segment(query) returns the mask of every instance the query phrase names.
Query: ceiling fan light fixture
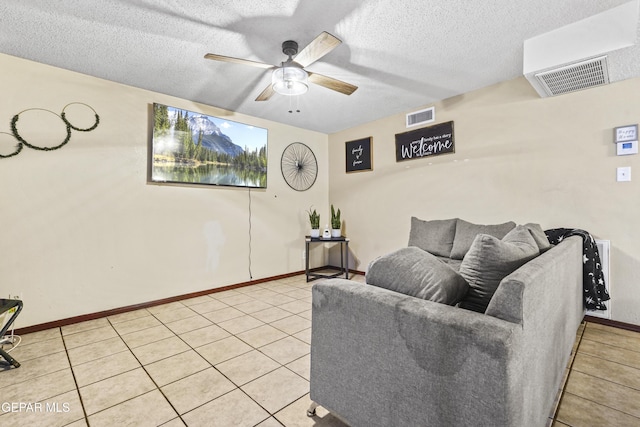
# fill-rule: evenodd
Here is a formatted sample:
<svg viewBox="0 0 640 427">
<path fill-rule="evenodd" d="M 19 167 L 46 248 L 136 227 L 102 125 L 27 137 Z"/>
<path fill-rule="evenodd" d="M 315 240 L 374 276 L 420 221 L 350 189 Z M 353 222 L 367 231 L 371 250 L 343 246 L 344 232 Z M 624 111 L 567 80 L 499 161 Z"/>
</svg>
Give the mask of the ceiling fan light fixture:
<svg viewBox="0 0 640 427">
<path fill-rule="evenodd" d="M 275 92 L 282 95 L 291 96 L 300 95 L 306 93 L 308 90 L 308 73 L 300 67 L 284 64 L 282 66 L 275 69 L 272 74 L 272 87 Z"/>
<path fill-rule="evenodd" d="M 307 73 L 304 68 L 319 60 L 341 44 L 341 40 L 326 32 L 323 32 L 298 53 L 298 43 L 292 40 L 282 42 L 282 52 L 289 58 L 285 61 L 281 62 L 279 66 L 273 66 L 266 63 L 209 53 L 205 55 L 206 59 L 247 65 L 264 69 L 272 70 L 272 78 L 270 84 L 264 88 L 260 94 L 256 97 L 255 101 L 267 101 L 276 93 L 290 97 L 290 107 L 289 112 L 293 111 L 292 104 L 293 96 L 301 95 L 307 92 L 309 88 L 309 82 L 346 95 L 350 95 L 359 88 L 351 84 L 326 76 L 316 73 Z"/>
</svg>

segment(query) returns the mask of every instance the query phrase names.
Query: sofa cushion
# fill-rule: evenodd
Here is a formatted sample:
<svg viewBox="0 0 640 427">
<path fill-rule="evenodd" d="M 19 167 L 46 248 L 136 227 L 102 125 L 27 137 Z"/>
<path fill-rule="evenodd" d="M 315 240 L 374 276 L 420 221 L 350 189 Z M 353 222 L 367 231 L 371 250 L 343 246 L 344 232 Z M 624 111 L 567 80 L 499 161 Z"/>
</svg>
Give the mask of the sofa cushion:
<svg viewBox="0 0 640 427">
<path fill-rule="evenodd" d="M 539 254 L 539 249 L 529 230 L 523 226 L 517 226 L 501 240 L 493 236 L 482 234 L 477 235 L 462 262 L 460 268 L 460 274 L 468 283 L 470 288 L 467 294 L 460 303 L 460 307 L 479 312 L 484 313 L 491 299 L 502 279 Z"/>
<path fill-rule="evenodd" d="M 446 257 L 450 257 L 454 239 L 457 219 L 435 220 L 427 221 L 419 219 L 415 217 L 411 217 L 411 226 L 408 246 L 414 246 L 435 255 Z"/>
<path fill-rule="evenodd" d="M 508 222 L 500 224 L 490 225 L 486 225 L 474 224 L 458 218 L 456 225 L 454 241 L 450 256 L 453 259 L 457 259 L 462 260 L 469 249 L 475 238 L 479 234 L 485 234 L 501 239 L 510 231 L 515 228 L 516 224 L 513 222 Z"/>
<path fill-rule="evenodd" d="M 381 257 L 371 262 L 368 268 L 365 279 L 367 284 L 376 286 L 419 298 L 450 305 L 455 305 L 463 298 L 468 289 L 467 283 L 458 273 L 441 261 L 436 256 L 416 247 L 406 247 Z"/>
<path fill-rule="evenodd" d="M 523 225 L 528 229 L 535 241 L 541 253 L 542 253 L 551 248 L 551 244 L 548 239 L 542 228 L 539 224 L 532 223 L 528 223 Z"/>
<path fill-rule="evenodd" d="M 454 271 L 459 272 L 460 265 L 462 261 L 463 260 L 456 260 L 446 257 L 438 256 L 437 258 L 444 263 L 454 270 Z"/>
</svg>

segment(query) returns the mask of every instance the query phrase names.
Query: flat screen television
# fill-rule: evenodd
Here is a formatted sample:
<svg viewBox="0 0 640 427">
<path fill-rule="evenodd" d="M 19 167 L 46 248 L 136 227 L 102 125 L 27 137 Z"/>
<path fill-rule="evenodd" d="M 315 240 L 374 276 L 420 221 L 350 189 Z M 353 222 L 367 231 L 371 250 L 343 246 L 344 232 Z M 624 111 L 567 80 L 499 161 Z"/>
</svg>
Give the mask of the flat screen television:
<svg viewBox="0 0 640 427">
<path fill-rule="evenodd" d="M 152 182 L 266 188 L 267 182 L 267 147 L 268 133 L 265 129 L 225 119 L 160 104 L 153 103 L 153 130 L 150 174 Z"/>
</svg>

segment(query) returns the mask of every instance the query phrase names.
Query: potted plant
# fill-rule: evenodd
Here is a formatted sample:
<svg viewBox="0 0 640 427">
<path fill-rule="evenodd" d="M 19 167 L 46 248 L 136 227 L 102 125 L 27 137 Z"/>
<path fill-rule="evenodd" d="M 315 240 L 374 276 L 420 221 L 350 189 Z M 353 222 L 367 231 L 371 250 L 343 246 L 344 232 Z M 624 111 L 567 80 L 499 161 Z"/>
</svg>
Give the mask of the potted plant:
<svg viewBox="0 0 640 427">
<path fill-rule="evenodd" d="M 333 205 L 331 205 L 331 224 L 332 228 L 331 233 L 331 237 L 341 237 L 341 214 L 340 209 L 335 210 Z"/>
<path fill-rule="evenodd" d="M 318 238 L 320 234 L 319 225 L 320 221 L 320 217 L 316 210 L 311 211 L 311 207 L 307 212 L 309 216 L 309 220 L 311 228 L 310 235 L 313 238 Z"/>
</svg>

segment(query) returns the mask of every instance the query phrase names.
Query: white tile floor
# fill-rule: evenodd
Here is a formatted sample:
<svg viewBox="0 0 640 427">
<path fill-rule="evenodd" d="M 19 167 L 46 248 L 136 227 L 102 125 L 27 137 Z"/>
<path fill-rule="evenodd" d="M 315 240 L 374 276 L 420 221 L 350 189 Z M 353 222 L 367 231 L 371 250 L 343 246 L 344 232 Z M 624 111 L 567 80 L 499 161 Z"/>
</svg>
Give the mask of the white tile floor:
<svg viewBox="0 0 640 427">
<path fill-rule="evenodd" d="M 304 276 L 296 276 L 103 318 L 26 335 L 12 354 L 22 364 L 21 368 L 0 370 L 0 401 L 5 405 L 0 412 L 0 426 L 166 426 L 343 426 L 341 422 L 320 408 L 315 418 L 306 417 L 309 389 L 311 306 L 311 283 L 307 283 Z M 4 402 L 28 405 L 12 411 Z"/>
</svg>

